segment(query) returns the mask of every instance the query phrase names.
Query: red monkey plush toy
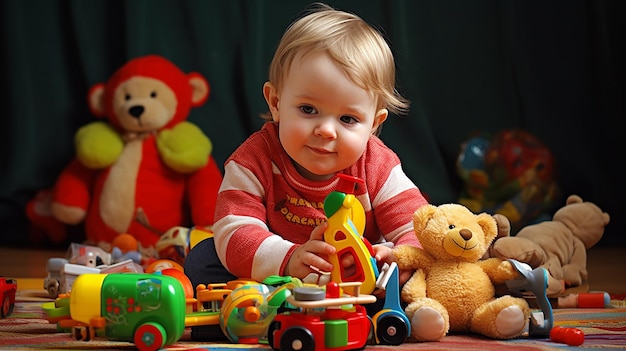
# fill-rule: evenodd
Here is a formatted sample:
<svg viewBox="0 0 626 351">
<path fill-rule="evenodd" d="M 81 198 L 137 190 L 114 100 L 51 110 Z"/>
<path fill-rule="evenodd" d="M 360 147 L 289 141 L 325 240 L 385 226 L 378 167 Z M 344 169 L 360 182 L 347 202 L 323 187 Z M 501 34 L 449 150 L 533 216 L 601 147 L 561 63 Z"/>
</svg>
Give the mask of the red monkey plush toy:
<svg viewBox="0 0 626 351">
<path fill-rule="evenodd" d="M 203 76 L 195 72 L 186 74 L 171 62 L 161 56 L 149 55 L 131 60 L 117 70 L 107 82 L 94 85 L 88 93 L 89 107 L 93 114 L 108 119 L 91 123 L 79 129 L 75 137 L 76 157 L 62 172 L 48 196 L 42 195 L 28 203 L 27 212 L 32 222 L 46 223 L 52 230 L 51 219 L 67 224 L 84 223 L 86 240 L 95 243 L 106 242 L 111 243 L 116 236 L 123 233 L 131 234 L 145 247 L 153 246 L 164 232 L 175 226 L 195 225 L 206 228 L 212 226 L 215 200 L 223 176 L 211 155 L 212 145 L 209 139 L 197 126 L 186 120 L 191 109 L 205 103 L 209 94 L 209 84 Z"/>
</svg>

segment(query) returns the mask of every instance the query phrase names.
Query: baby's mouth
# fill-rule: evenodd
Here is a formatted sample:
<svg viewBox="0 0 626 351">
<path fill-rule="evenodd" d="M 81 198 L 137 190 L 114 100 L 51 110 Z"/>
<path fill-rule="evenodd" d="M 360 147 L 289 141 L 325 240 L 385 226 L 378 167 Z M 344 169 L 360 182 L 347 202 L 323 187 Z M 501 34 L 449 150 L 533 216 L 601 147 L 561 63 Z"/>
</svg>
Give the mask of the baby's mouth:
<svg viewBox="0 0 626 351">
<path fill-rule="evenodd" d="M 332 152 L 322 148 L 308 147 L 315 153 L 325 155 L 330 154 L 334 153 Z"/>
</svg>

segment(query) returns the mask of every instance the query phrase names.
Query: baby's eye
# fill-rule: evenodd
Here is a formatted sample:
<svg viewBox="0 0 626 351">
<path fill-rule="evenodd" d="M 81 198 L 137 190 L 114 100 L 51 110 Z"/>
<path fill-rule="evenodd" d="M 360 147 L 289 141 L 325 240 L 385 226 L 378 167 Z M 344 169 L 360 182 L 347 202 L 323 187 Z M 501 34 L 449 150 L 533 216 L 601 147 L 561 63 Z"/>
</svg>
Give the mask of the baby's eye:
<svg viewBox="0 0 626 351">
<path fill-rule="evenodd" d="M 301 105 L 300 109 L 303 113 L 308 114 L 313 114 L 317 113 L 317 111 L 314 107 L 306 105 L 302 106 Z"/>
<path fill-rule="evenodd" d="M 346 115 L 342 116 L 341 115 L 340 119 L 343 123 L 350 124 L 358 123 L 360 121 L 354 117 Z"/>
</svg>

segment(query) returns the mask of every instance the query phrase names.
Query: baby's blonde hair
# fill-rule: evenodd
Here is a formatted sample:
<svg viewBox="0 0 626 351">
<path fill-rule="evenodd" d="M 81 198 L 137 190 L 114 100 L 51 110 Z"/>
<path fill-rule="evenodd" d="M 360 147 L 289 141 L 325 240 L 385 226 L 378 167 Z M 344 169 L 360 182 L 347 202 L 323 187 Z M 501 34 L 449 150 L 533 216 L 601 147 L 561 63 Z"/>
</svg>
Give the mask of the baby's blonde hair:
<svg viewBox="0 0 626 351">
<path fill-rule="evenodd" d="M 382 34 L 355 14 L 337 10 L 323 3 L 315 3 L 309 7 L 305 14 L 290 25 L 285 32 L 277 48 L 269 68 L 269 80 L 277 90 L 281 90 L 285 75 L 296 57 L 303 59 L 308 55 L 324 52 L 338 65 L 353 82 L 362 88 L 372 92 L 377 100 L 377 109 L 384 108 L 395 114 L 405 114 L 408 110 L 410 102 L 399 94 L 395 87 L 395 62 L 391 50 Z"/>
</svg>

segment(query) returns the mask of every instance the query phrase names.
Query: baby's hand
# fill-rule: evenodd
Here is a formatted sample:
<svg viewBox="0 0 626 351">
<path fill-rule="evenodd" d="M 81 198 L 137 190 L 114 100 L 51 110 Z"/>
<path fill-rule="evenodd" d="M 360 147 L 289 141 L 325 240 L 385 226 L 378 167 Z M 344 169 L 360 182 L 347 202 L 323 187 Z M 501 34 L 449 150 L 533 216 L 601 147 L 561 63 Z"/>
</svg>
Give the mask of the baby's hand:
<svg viewBox="0 0 626 351">
<path fill-rule="evenodd" d="M 381 244 L 376 244 L 372 246 L 375 256 L 374 256 L 380 268 L 385 263 L 390 264 L 396 261 L 395 257 L 393 254 L 393 246 L 392 246 L 385 243 Z M 411 277 L 414 271 L 412 270 L 399 270 L 399 282 L 401 286 Z"/>
<path fill-rule="evenodd" d="M 328 256 L 335 253 L 335 248 L 331 245 L 323 241 L 324 232 L 327 228 L 328 224 L 325 222 L 314 228 L 308 241 L 295 249 L 290 258 L 284 273 L 290 276 L 302 279 L 311 273 L 317 273 L 320 271 L 331 272 L 334 266 L 328 260 Z"/>
<path fill-rule="evenodd" d="M 385 243 L 380 244 L 375 244 L 371 246 L 374 252 L 374 257 L 381 267 L 383 263 L 391 264 L 394 260 L 394 257 L 392 253 L 392 246 Z"/>
</svg>

